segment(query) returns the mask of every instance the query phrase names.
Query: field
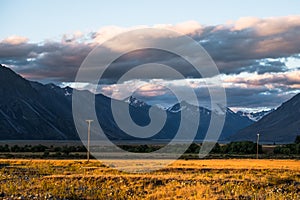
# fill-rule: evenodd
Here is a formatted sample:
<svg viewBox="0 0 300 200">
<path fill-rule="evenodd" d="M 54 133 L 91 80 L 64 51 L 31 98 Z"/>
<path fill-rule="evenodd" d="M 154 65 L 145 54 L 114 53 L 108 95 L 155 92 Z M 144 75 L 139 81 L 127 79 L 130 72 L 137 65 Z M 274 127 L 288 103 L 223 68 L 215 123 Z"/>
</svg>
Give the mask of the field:
<svg viewBox="0 0 300 200">
<path fill-rule="evenodd" d="M 0 199 L 300 199 L 300 160 L 269 160 L 237 159 L 219 160 L 215 159 L 209 160 L 179 160 L 175 162 L 167 167 L 154 172 L 132 174 L 118 171 L 104 165 L 100 162 L 95 160 L 88 162 L 84 160 L 33 160 L 11 159 L 1 159 L 0 164 Z M 152 162 L 160 162 L 158 159 Z"/>
</svg>

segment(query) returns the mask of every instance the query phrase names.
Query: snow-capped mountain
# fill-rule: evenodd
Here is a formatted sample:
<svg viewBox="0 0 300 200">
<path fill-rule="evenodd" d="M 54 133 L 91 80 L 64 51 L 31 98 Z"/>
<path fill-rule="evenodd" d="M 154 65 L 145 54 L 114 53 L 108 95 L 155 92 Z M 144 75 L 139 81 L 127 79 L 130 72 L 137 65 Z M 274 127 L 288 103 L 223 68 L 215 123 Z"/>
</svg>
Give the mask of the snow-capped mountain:
<svg viewBox="0 0 300 200">
<path fill-rule="evenodd" d="M 216 105 L 213 110 L 204 107 L 192 105 L 184 101 L 180 103 L 178 103 L 169 108 L 168 107 L 168 111 L 176 115 L 182 112 L 182 111 L 186 111 L 190 113 L 190 117 L 196 116 L 197 113 L 199 113 L 200 117 L 199 129 L 198 133 L 196 137 L 198 139 L 203 139 L 204 136 L 210 122 L 211 117 L 212 113 L 216 114 L 220 116 L 222 115 L 226 115 L 225 117 L 225 121 L 223 129 L 221 134 L 220 137 L 221 140 L 235 133 L 239 130 L 253 123 L 254 122 L 247 117 L 241 116 L 237 114 L 230 109 L 228 108 L 224 108 L 220 105 Z"/>
<path fill-rule="evenodd" d="M 225 122 L 223 130 L 220 137 L 221 140 L 233 134 L 239 130 L 253 123 L 253 121 L 246 117 L 238 115 L 228 108 L 217 105 L 215 106 L 213 111 L 205 107 L 193 105 L 185 101 L 180 102 L 182 103 L 177 103 L 167 108 L 163 107 L 164 106 L 154 105 L 162 111 L 167 113 L 167 122 L 159 137 L 160 138 L 168 139 L 173 137 L 170 133 L 176 132 L 176 128 L 180 122 L 181 114 L 184 113 L 189 115 L 186 117 L 193 117 L 200 116 L 199 126 L 197 136 L 196 134 L 196 139 L 200 139 L 200 140 L 204 138 L 207 130 L 210 123 L 212 113 L 219 115 L 225 115 Z M 133 107 L 141 111 L 138 120 L 142 121 L 147 118 L 148 113 L 144 113 L 151 106 L 144 102 L 134 97 L 130 97 L 124 100 L 124 101 Z M 135 114 L 131 115 L 134 119 Z"/>
<path fill-rule="evenodd" d="M 264 110 L 259 112 L 248 112 L 238 111 L 237 114 L 241 116 L 247 117 L 253 121 L 256 121 L 254 122 L 258 121 L 265 116 L 270 113 L 274 111 L 276 109 L 272 109 L 268 110 Z"/>
</svg>

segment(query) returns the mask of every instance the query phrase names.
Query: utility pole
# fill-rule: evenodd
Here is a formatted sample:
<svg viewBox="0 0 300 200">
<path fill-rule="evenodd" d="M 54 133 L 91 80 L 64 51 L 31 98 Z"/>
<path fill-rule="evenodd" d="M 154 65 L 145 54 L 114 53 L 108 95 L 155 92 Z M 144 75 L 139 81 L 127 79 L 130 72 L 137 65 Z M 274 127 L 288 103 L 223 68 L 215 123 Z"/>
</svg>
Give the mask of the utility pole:
<svg viewBox="0 0 300 200">
<path fill-rule="evenodd" d="M 93 122 L 93 120 L 86 120 L 86 121 L 88 124 L 88 134 L 87 149 L 87 160 L 89 163 L 90 155 L 90 132 L 91 122 Z"/>
<path fill-rule="evenodd" d="M 257 148 L 256 159 L 258 159 L 259 145 L 259 136 L 260 134 L 258 132 L 257 137 Z"/>
</svg>

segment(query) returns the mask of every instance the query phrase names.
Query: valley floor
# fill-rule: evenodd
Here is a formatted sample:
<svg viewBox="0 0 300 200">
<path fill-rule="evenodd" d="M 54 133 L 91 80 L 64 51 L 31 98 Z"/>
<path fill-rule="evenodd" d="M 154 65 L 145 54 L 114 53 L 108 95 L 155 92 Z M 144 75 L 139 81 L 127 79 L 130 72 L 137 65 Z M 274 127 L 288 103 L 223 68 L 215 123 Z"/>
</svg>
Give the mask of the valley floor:
<svg viewBox="0 0 300 200">
<path fill-rule="evenodd" d="M 300 160 L 276 160 L 234 159 L 188 160 L 178 160 L 168 166 L 157 171 L 144 173 L 131 173 L 121 172 L 104 165 L 100 161 L 92 160 L 88 162 L 84 160 L 42 160 L 8 159 L 0 159 L 0 199 L 118 199 L 300 199 Z M 150 162 L 163 162 L 160 160 L 154 160 Z M 125 161 L 119 160 L 120 164 Z"/>
</svg>

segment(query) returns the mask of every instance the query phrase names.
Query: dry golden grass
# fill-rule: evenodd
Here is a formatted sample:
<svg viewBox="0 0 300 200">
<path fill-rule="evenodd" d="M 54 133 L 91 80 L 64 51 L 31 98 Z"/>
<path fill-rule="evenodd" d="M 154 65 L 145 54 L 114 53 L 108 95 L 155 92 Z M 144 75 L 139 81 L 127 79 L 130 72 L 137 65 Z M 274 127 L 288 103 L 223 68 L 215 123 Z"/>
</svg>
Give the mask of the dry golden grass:
<svg viewBox="0 0 300 200">
<path fill-rule="evenodd" d="M 136 174 L 132 174 L 115 170 L 104 165 L 98 161 L 93 160 L 89 162 L 82 160 L 7 160 L 0 160 L 0 193 L 3 199 L 9 197 L 13 199 L 22 197 L 26 198 L 47 199 L 300 199 L 300 161 L 296 160 L 253 160 L 249 159 L 211 160 L 179 160 L 167 167 L 154 172 Z M 154 160 L 150 162 L 161 162 L 161 160 Z M 115 162 L 125 162 L 121 160 Z"/>
<path fill-rule="evenodd" d="M 173 163 L 172 167 L 176 167 L 183 166 L 197 168 L 203 168 L 226 169 L 279 169 L 300 170 L 300 161 L 298 160 L 268 160 L 262 159 L 264 160 L 258 159 L 259 160 L 251 159 L 214 159 L 210 160 L 200 160 L 195 162 L 194 160 L 179 160 Z"/>
</svg>

